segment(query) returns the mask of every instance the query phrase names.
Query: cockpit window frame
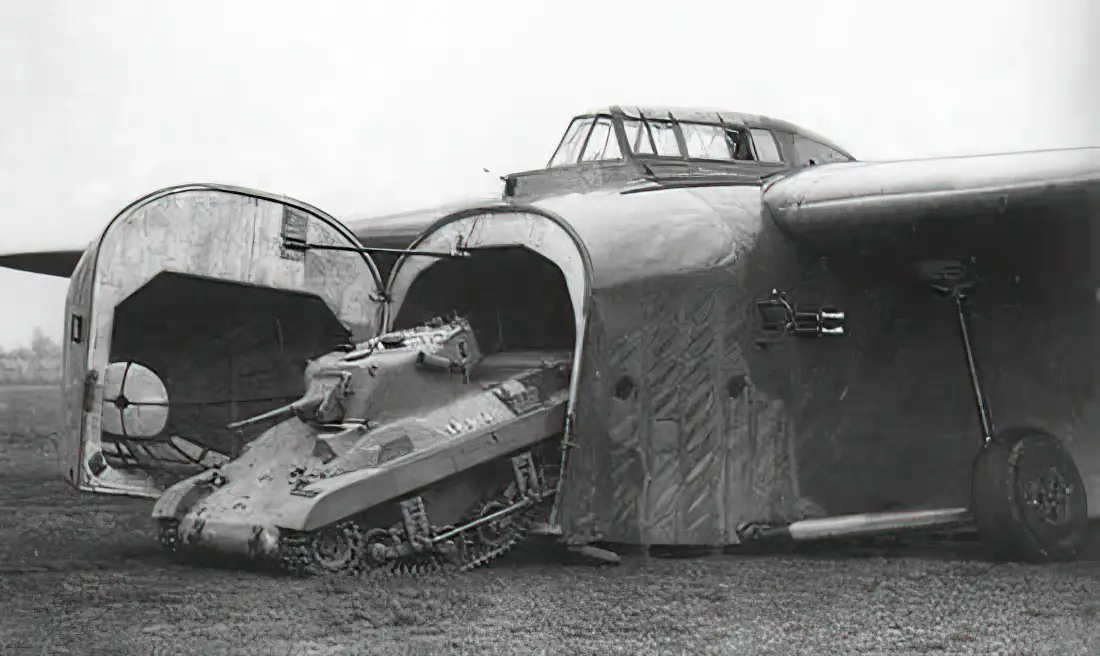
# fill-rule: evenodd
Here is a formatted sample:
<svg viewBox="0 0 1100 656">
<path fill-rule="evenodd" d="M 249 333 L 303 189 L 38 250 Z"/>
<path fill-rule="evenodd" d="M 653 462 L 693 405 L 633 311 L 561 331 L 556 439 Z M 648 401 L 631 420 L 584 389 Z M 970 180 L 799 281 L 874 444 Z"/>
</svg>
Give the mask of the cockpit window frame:
<svg viewBox="0 0 1100 656">
<path fill-rule="evenodd" d="M 750 141 L 753 151 L 757 163 L 765 165 L 788 165 L 784 158 L 784 153 L 781 147 L 776 131 L 769 128 L 756 126 L 748 126 L 744 129 Z M 780 161 L 767 161 L 760 159 L 760 152 L 757 146 L 757 139 L 753 132 L 765 132 L 771 140 L 773 148 Z"/>
<path fill-rule="evenodd" d="M 572 166 L 589 165 L 604 163 L 620 164 L 626 161 L 628 157 L 624 148 L 625 142 L 621 124 L 612 113 L 596 113 L 594 114 L 583 114 L 575 116 L 571 119 L 559 142 L 545 168 L 550 169 L 559 169 Z M 582 159 L 594 129 L 601 120 L 610 121 L 612 131 L 619 146 L 619 158 L 588 160 Z M 553 164 L 566 141 L 570 130 L 575 123 L 582 122 L 590 119 L 591 122 L 577 151 L 577 157 L 572 161 L 567 163 Z"/>
<path fill-rule="evenodd" d="M 588 134 L 579 154 L 577 164 L 580 165 L 587 165 L 603 163 L 621 163 L 626 160 L 622 150 L 622 143 L 614 116 L 608 115 L 596 115 Z M 585 159 L 592 137 L 595 133 L 596 129 L 602 122 L 606 122 L 609 128 L 609 132 L 607 138 L 609 142 L 613 136 L 618 157 L 603 157 L 596 159 Z"/>
<path fill-rule="evenodd" d="M 687 151 L 683 136 L 676 119 L 668 116 L 636 116 L 615 115 L 617 128 L 623 132 L 623 140 L 627 145 L 631 157 L 642 160 L 671 161 L 692 161 L 686 157 Z M 657 141 L 653 135 L 652 124 L 657 123 L 670 125 L 679 152 L 675 155 L 664 155 L 658 154 Z M 636 153 L 626 139 L 625 121 L 639 122 L 645 131 L 652 153 Z"/>
<path fill-rule="evenodd" d="M 778 131 L 767 126 L 724 121 L 719 116 L 716 121 L 681 120 L 672 115 L 636 116 L 614 111 L 575 115 L 570 121 L 546 167 L 548 169 L 558 169 L 573 166 L 608 164 L 620 164 L 631 159 L 639 161 L 671 162 L 758 166 L 764 168 L 781 168 L 791 166 L 792 162 L 788 161 L 788 154 L 781 144 Z M 690 156 L 682 126 L 683 124 L 699 125 L 718 128 L 724 131 L 735 130 L 748 140 L 750 151 L 754 160 L 699 158 Z M 593 131 L 601 120 L 609 120 L 619 145 L 619 158 L 610 159 L 583 160 L 584 154 Z M 577 121 L 590 121 L 574 161 L 553 164 L 566 141 L 570 130 Z M 677 155 L 658 155 L 651 127 L 652 122 L 670 123 L 679 151 Z M 780 161 L 761 161 L 751 130 L 764 130 L 772 134 Z M 639 122 L 645 129 L 645 136 L 653 153 L 636 153 L 627 138 L 626 121 Z"/>
<path fill-rule="evenodd" d="M 757 159 L 746 160 L 733 158 L 723 159 L 692 157 L 687 150 L 686 137 L 683 136 L 682 125 L 699 125 L 716 128 L 724 132 L 735 131 L 748 140 L 749 149 L 754 158 L 757 156 L 753 142 L 747 126 L 725 122 L 715 122 L 689 120 L 685 121 L 676 121 L 676 128 L 681 134 L 684 144 L 683 148 L 684 160 L 691 162 L 697 162 L 731 164 L 775 164 L 767 162 L 762 162 Z"/>
<path fill-rule="evenodd" d="M 688 146 L 688 135 L 683 128 L 686 126 L 700 126 L 704 128 L 712 128 L 722 133 L 725 143 L 729 146 L 728 137 L 730 131 L 737 131 L 743 134 L 743 130 L 736 126 L 732 126 L 728 124 L 723 124 L 699 121 L 677 121 L 676 124 L 683 136 L 684 142 L 684 158 L 690 161 L 717 162 L 737 162 L 745 160 L 738 160 L 733 157 L 725 158 L 696 157 L 692 155 Z M 730 155 L 736 155 L 734 152 Z"/>
<path fill-rule="evenodd" d="M 570 121 L 562 135 L 557 146 L 554 151 L 546 166 L 547 169 L 563 168 L 577 165 L 581 154 L 595 124 L 595 115 L 586 114 L 582 115 L 574 116 Z M 555 163 L 562 148 L 566 143 L 574 124 L 582 123 L 586 120 L 591 120 L 580 147 L 577 151 L 577 158 L 571 162 Z"/>
</svg>

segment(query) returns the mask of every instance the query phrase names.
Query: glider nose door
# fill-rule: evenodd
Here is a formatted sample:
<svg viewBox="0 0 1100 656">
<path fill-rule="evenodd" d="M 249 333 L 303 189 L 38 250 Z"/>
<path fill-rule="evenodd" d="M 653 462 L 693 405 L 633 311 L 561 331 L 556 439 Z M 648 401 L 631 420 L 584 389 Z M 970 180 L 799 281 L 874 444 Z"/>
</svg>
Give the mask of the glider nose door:
<svg viewBox="0 0 1100 656">
<path fill-rule="evenodd" d="M 378 335 L 386 321 L 378 269 L 349 229 L 322 211 L 297 201 L 247 189 L 209 185 L 191 185 L 161 190 L 130 205 L 111 222 L 79 263 L 70 281 L 64 379 L 65 424 L 61 452 L 63 476 L 73 485 L 87 491 L 155 497 L 169 484 L 237 454 L 244 443 L 269 427 L 264 424 L 243 434 L 226 425 L 291 402 L 304 393 L 304 367 L 311 358 Z"/>
</svg>

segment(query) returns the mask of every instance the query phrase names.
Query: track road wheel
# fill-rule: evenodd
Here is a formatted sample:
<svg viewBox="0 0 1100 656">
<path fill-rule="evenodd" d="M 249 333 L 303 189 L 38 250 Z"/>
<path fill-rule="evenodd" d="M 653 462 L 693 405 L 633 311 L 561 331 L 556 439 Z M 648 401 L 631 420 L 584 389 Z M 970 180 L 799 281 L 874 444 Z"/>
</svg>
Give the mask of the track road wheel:
<svg viewBox="0 0 1100 656">
<path fill-rule="evenodd" d="M 314 566 L 322 572 L 329 573 L 342 573 L 354 571 L 362 565 L 363 556 L 362 537 L 354 524 L 350 522 L 324 527 L 314 535 L 311 544 L 311 553 Z"/>
<path fill-rule="evenodd" d="M 971 495 L 972 510 L 982 540 L 997 559 L 1036 563 L 1071 560 L 1075 558 L 1087 532 L 1087 501 L 1083 481 L 1070 453 L 1056 437 L 1037 428 L 1017 427 L 1001 432 L 985 446 L 975 459 Z"/>
</svg>

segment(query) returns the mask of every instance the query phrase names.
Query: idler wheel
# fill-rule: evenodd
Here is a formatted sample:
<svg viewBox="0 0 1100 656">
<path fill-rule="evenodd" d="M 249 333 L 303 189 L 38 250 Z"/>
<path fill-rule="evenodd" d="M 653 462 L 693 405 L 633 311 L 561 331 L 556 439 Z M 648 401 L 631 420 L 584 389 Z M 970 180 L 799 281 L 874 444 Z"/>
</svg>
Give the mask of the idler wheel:
<svg viewBox="0 0 1100 656">
<path fill-rule="evenodd" d="M 972 511 L 982 540 L 997 559 L 1037 563 L 1075 559 L 1087 535 L 1087 500 L 1083 480 L 1068 450 L 1056 437 L 1039 429 L 1028 427 L 1015 427 L 1003 431 L 990 440 L 974 460 L 971 496 Z"/>
</svg>

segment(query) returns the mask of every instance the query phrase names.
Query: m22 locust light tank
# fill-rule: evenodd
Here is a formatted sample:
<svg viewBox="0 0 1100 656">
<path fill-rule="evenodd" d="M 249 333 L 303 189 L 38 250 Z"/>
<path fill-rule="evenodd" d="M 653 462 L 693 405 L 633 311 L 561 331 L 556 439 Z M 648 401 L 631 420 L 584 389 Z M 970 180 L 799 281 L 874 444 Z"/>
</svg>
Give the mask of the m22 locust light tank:
<svg viewBox="0 0 1100 656">
<path fill-rule="evenodd" d="M 350 351 L 338 351 L 313 360 L 306 369 L 307 393 L 294 403 L 234 425 L 288 417 L 248 444 L 239 457 L 218 468 L 192 476 L 165 491 L 152 513 L 159 522 L 161 539 L 169 549 L 234 554 L 279 564 L 292 571 L 359 572 L 366 570 L 415 571 L 450 566 L 463 570 L 476 567 L 509 550 L 545 514 L 558 484 L 561 430 L 569 382 L 570 361 L 547 355 L 483 357 L 469 323 L 458 319 L 376 337 Z"/>
</svg>

